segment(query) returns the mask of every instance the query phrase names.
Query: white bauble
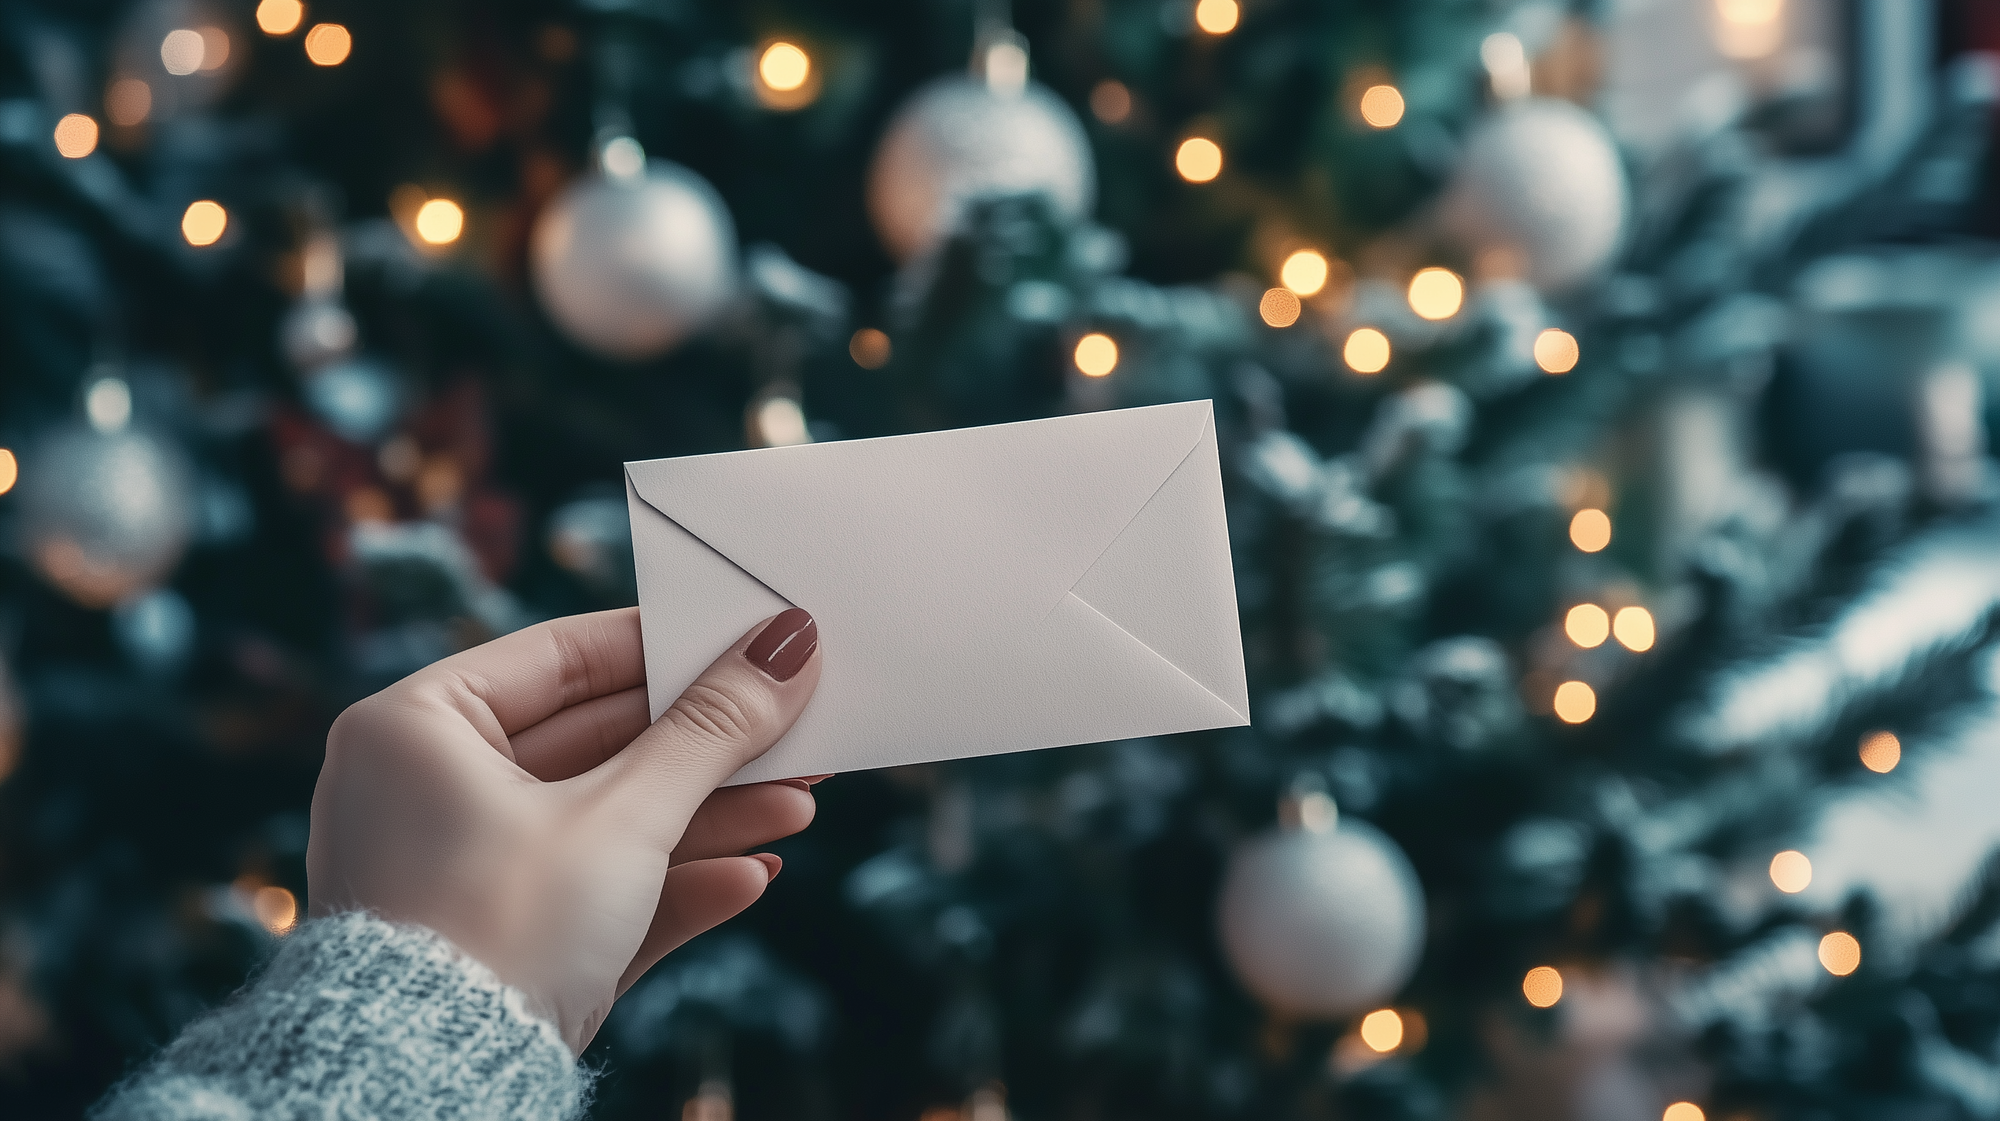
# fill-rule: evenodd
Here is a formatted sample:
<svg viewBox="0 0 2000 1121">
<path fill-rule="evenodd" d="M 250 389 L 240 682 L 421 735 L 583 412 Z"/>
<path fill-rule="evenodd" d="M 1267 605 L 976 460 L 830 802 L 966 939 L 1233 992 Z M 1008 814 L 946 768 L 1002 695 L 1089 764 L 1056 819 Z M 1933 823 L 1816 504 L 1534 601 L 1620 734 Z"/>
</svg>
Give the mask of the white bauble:
<svg viewBox="0 0 2000 1121">
<path fill-rule="evenodd" d="M 647 163 L 644 174 L 627 179 L 593 175 L 570 185 L 539 215 L 530 240 L 531 269 L 536 293 L 553 320 L 576 343 L 607 358 L 632 361 L 659 355 L 712 323 L 736 296 L 739 274 L 734 224 L 719 195 L 704 179 L 678 164 L 658 160 Z"/>
<path fill-rule="evenodd" d="M 867 207 L 886 248 L 900 261 L 915 257 L 950 233 L 968 201 L 985 196 L 1042 192 L 1064 215 L 1084 217 L 1094 204 L 1095 172 L 1087 136 L 1071 108 L 1045 87 L 1033 82 L 1017 92 L 995 91 L 979 78 L 950 74 L 917 90 L 894 115 L 875 155 L 869 175 Z"/>
<path fill-rule="evenodd" d="M 1493 250 L 1517 254 L 1529 280 L 1546 293 L 1568 289 L 1606 268 L 1620 247 L 1628 218 L 1629 200 L 1624 171 L 1612 138 L 1595 117 L 1567 101 L 1532 99 L 1499 108 L 1473 130 L 1443 201 L 1442 218 L 1445 229 L 1475 255 Z"/>
<path fill-rule="evenodd" d="M 1219 899 L 1220 932 L 1227 956 L 1241 982 L 1272 1012 L 1302 1018 L 1338 1018 L 1380 1006 L 1402 987 L 1417 964 L 1424 943 L 1425 913 L 1420 884 L 1406 858 L 1391 840 L 1366 823 L 1344 819 L 1336 828 L 1286 828 L 1249 840 L 1232 856 Z"/>
<path fill-rule="evenodd" d="M 22 532 L 32 562 L 48 581 L 85 606 L 102 609 L 156 584 L 177 565 L 195 533 L 197 512 L 194 471 L 178 448 L 151 434 L 125 429 L 105 433 L 79 424 L 53 433 L 23 462 L 18 492 Z"/>
</svg>

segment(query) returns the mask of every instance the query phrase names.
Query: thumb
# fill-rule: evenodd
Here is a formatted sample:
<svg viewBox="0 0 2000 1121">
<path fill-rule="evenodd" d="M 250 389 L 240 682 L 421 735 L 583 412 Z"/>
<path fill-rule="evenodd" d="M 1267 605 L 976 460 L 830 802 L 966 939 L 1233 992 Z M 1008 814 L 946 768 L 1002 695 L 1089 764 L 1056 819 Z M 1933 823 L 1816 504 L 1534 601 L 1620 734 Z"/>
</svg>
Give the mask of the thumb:
<svg viewBox="0 0 2000 1121">
<path fill-rule="evenodd" d="M 794 607 L 755 627 L 715 661 L 658 719 L 613 758 L 589 774 L 610 786 L 609 799 L 635 808 L 664 851 L 673 848 L 697 808 L 717 786 L 769 748 L 791 728 L 816 687 L 820 671 L 817 625 L 808 612 Z"/>
</svg>

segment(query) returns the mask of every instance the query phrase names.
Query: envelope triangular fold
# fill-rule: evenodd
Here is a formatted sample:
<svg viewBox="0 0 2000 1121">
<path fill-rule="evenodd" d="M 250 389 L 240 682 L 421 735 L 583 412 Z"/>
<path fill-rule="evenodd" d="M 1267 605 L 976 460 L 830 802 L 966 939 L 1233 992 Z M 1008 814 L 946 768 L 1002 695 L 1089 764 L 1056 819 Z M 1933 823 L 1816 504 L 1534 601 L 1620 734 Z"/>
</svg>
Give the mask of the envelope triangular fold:
<svg viewBox="0 0 2000 1121">
<path fill-rule="evenodd" d="M 1073 595 L 1066 597 L 1047 621 L 1044 656 L 1041 667 L 1050 701 L 1061 711 L 1072 714 L 1059 742 L 1079 743 L 1164 734 L 1248 723 L 1229 705 L 1096 609 Z"/>
</svg>

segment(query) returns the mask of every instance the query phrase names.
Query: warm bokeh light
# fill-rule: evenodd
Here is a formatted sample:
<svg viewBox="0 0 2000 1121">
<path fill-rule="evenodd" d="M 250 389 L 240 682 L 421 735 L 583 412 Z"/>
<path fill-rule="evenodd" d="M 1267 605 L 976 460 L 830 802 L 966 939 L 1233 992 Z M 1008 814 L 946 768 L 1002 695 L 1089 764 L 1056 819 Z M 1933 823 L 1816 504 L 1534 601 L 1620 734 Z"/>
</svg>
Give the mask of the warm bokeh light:
<svg viewBox="0 0 2000 1121">
<path fill-rule="evenodd" d="M 1359 374 L 1370 375 L 1378 373 L 1388 366 L 1391 356 L 1391 347 L 1387 336 L 1375 328 L 1363 327 L 1355 330 L 1348 337 L 1343 347 L 1343 360 L 1350 369 Z"/>
<path fill-rule="evenodd" d="M 770 89 L 781 92 L 795 91 L 804 86 L 811 74 L 811 59 L 801 47 L 787 41 L 776 41 L 766 47 L 759 59 L 757 71 L 760 81 Z"/>
<path fill-rule="evenodd" d="M 1300 318 L 1302 305 L 1297 295 L 1285 287 L 1274 287 L 1265 292 L 1259 302 L 1259 314 L 1263 321 L 1270 326 L 1281 328 L 1290 326 Z"/>
<path fill-rule="evenodd" d="M 1597 647 L 1605 642 L 1610 633 L 1611 625 L 1610 617 L 1603 608 L 1595 604 L 1583 603 L 1575 606 L 1566 614 L 1564 626 L 1565 633 L 1576 646 L 1588 649 Z"/>
<path fill-rule="evenodd" d="M 1576 512 L 1570 522 L 1569 535 L 1574 545 L 1580 550 L 1587 553 L 1596 553 L 1607 547 L 1612 537 L 1611 521 L 1604 511 L 1593 508 L 1586 508 Z"/>
<path fill-rule="evenodd" d="M 1380 129 L 1390 128 L 1400 122 L 1405 112 L 1405 101 L 1399 90 L 1392 85 L 1378 84 L 1367 88 L 1360 97 L 1359 111 L 1362 118 L 1368 125 Z"/>
<path fill-rule="evenodd" d="M 1667 1106 L 1662 1116 L 1662 1121 L 1705 1121 L 1705 1115 L 1699 1106 L 1691 1102 L 1679 1101 Z"/>
<path fill-rule="evenodd" d="M 1902 751 L 1899 738 L 1892 732 L 1880 729 L 1864 737 L 1859 747 L 1859 756 L 1863 765 L 1873 772 L 1885 774 L 1893 770 L 1900 761 Z"/>
<path fill-rule="evenodd" d="M 1408 304 L 1418 316 L 1428 320 L 1442 320 L 1455 315 L 1463 304 L 1464 286 L 1460 277 L 1449 269 L 1438 267 L 1428 267 L 1417 272 L 1410 282 L 1407 293 Z"/>
<path fill-rule="evenodd" d="M 1401 1017 L 1395 1010 L 1384 1008 L 1371 1012 L 1363 1018 L 1358 1030 L 1361 1039 L 1371 1049 L 1379 1053 L 1386 1053 L 1394 1050 L 1402 1043 L 1404 1036 L 1404 1025 Z"/>
<path fill-rule="evenodd" d="M 203 41 L 203 53 L 199 68 L 204 71 L 217 70 L 226 63 L 230 54 L 231 44 L 227 33 L 217 26 L 203 26 L 196 31 Z"/>
<path fill-rule="evenodd" d="M 94 429 L 105 433 L 116 432 L 126 427 L 132 415 L 132 399 L 129 386 L 121 377 L 104 377 L 92 383 L 86 391 L 84 399 L 85 415 Z"/>
<path fill-rule="evenodd" d="M 212 245 L 220 239 L 227 227 L 228 215 L 221 205 L 211 200 L 200 200 L 190 204 L 185 210 L 181 224 L 183 236 L 190 245 L 200 247 Z"/>
<path fill-rule="evenodd" d="M 1597 702 L 1594 690 L 1583 681 L 1571 680 L 1558 685 L 1553 698 L 1553 709 L 1558 718 L 1568 724 L 1580 724 L 1590 719 L 1595 713 Z"/>
<path fill-rule="evenodd" d="M 1577 365 L 1580 357 L 1580 348 L 1574 336 L 1559 328 L 1547 328 L 1538 334 L 1533 345 L 1533 352 L 1536 363 L 1546 373 L 1556 375 L 1567 373 Z"/>
<path fill-rule="evenodd" d="M 275 36 L 287 35 L 296 30 L 303 20 L 305 9 L 300 0 L 262 0 L 254 13 L 258 27 L 268 35 Z"/>
<path fill-rule="evenodd" d="M 112 122 L 122 127 L 134 127 L 144 122 L 151 113 L 152 94 L 149 84 L 137 78 L 128 77 L 115 80 L 107 90 L 105 100 L 106 113 Z"/>
<path fill-rule="evenodd" d="M 59 153 L 66 158 L 77 159 L 87 156 L 95 150 L 99 136 L 99 126 L 92 117 L 79 113 L 71 113 L 61 118 L 56 125 L 53 136 L 55 145 Z"/>
<path fill-rule="evenodd" d="M 1772 54 L 1783 42 L 1783 0 L 1716 0 L 1718 46 L 1724 55 L 1739 59 L 1756 59 Z"/>
<path fill-rule="evenodd" d="M 849 353 L 857 365 L 867 369 L 880 369 L 889 362 L 893 352 L 890 336 L 876 328 L 869 327 L 857 330 L 850 338 Z"/>
<path fill-rule="evenodd" d="M 11 490 L 18 481 L 19 469 L 17 457 L 10 449 L 0 448 L 0 494 L 4 494 Z"/>
<path fill-rule="evenodd" d="M 773 396 L 757 406 L 754 416 L 755 435 L 758 443 L 766 447 L 790 446 L 808 443 L 812 440 L 807 420 L 798 401 L 786 396 Z"/>
<path fill-rule="evenodd" d="M 414 225 L 419 237 L 427 244 L 438 246 L 449 244 L 459 238 L 464 228 L 465 215 L 461 207 L 450 199 L 434 198 L 423 203 L 415 215 Z"/>
<path fill-rule="evenodd" d="M 298 917 L 298 903 L 293 893 L 280 886 L 264 886 L 256 889 L 251 898 L 252 909 L 259 923 L 274 935 L 285 935 L 296 926 Z"/>
<path fill-rule="evenodd" d="M 1549 966 L 1537 966 L 1529 971 L 1524 978 L 1522 985 L 1523 994 L 1530 1004 L 1538 1008 L 1550 1008 L 1560 1001 L 1563 991 L 1563 982 L 1559 971 Z"/>
<path fill-rule="evenodd" d="M 308 31 L 304 41 L 304 49 L 309 60 L 316 65 L 324 67 L 337 66 L 347 59 L 352 49 L 352 38 L 347 28 L 340 24 L 322 23 L 315 26 Z"/>
<path fill-rule="evenodd" d="M 1862 953 L 1860 943 L 1852 935 L 1845 932 L 1836 931 L 1823 936 L 1818 947 L 1818 958 L 1823 967 L 1836 976 L 1846 976 L 1856 971 L 1860 965 Z"/>
<path fill-rule="evenodd" d="M 1093 87 L 1090 98 L 1090 106 L 1094 116 L 1104 124 L 1115 125 L 1125 122 L 1130 116 L 1132 108 L 1132 98 L 1129 90 L 1123 83 L 1113 79 L 1104 79 Z"/>
<path fill-rule="evenodd" d="M 163 66 L 169 74 L 177 76 L 191 75 L 202 67 L 205 46 L 202 34 L 195 30 L 183 28 L 170 31 L 163 39 L 160 48 L 160 57 Z"/>
<path fill-rule="evenodd" d="M 1328 259 L 1316 250 L 1303 249 L 1294 252 L 1287 256 L 1280 269 L 1280 281 L 1283 286 L 1299 296 L 1308 297 L 1316 294 L 1324 288 L 1329 278 L 1330 269 Z"/>
<path fill-rule="evenodd" d="M 1196 25 L 1203 31 L 1211 35 L 1224 35 L 1235 29 L 1240 19 L 1240 7 L 1236 0 L 1199 0 L 1195 7 L 1194 18 Z"/>
<path fill-rule="evenodd" d="M 1220 173 L 1223 166 L 1223 152 L 1213 140 L 1202 137 L 1192 137 L 1182 142 L 1177 151 L 1175 161 L 1177 171 L 1187 182 L 1204 183 L 1214 180 Z"/>
<path fill-rule="evenodd" d="M 1619 610 L 1612 621 L 1612 632 L 1619 642 L 1633 652 L 1643 652 L 1652 648 L 1656 640 L 1656 626 L 1652 614 L 1645 607 L 1629 606 Z"/>
<path fill-rule="evenodd" d="M 1769 864 L 1769 875 L 1773 883 L 1779 890 L 1788 894 L 1796 894 L 1803 891 L 1810 885 L 1812 878 L 1812 867 L 1809 858 L 1795 850 L 1786 850 L 1775 855 Z"/>
<path fill-rule="evenodd" d="M 1102 377 L 1108 375 L 1116 368 L 1119 358 L 1117 343 L 1107 335 L 1100 333 L 1091 333 L 1083 336 L 1076 344 L 1073 356 L 1076 367 L 1084 375 L 1090 377 Z"/>
</svg>

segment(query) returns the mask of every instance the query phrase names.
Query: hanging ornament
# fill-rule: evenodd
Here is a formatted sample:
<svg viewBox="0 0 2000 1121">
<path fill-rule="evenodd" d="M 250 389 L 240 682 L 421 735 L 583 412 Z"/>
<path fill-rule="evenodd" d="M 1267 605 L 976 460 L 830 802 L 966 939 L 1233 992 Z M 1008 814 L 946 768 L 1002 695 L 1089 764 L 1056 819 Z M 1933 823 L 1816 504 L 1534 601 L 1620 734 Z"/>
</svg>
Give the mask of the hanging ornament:
<svg viewBox="0 0 2000 1121">
<path fill-rule="evenodd" d="M 875 155 L 868 182 L 868 206 L 874 225 L 890 253 L 903 262 L 921 254 L 951 232 L 968 202 L 979 197 L 1040 192 L 1062 213 L 1076 219 L 1089 213 L 1094 201 L 1095 173 L 1087 137 L 1073 110 L 1047 87 L 1028 81 L 1025 40 L 1005 30 L 987 34 L 975 56 L 977 74 L 944 76 L 917 90 L 896 113 Z"/>
<path fill-rule="evenodd" d="M 193 469 L 179 450 L 158 437 L 123 426 L 68 426 L 51 435 L 24 464 L 18 491 L 23 536 L 32 562 L 46 579 L 82 605 L 102 609 L 157 583 L 176 566 L 195 532 L 197 511 Z"/>
<path fill-rule="evenodd" d="M 1537 98 L 1512 103 L 1494 111 L 1471 133 L 1441 208 L 1442 227 L 1492 271 L 1520 274 L 1547 293 L 1568 289 L 1606 268 L 1619 248 L 1627 219 L 1628 193 L 1622 164 L 1610 135 L 1594 116 L 1566 101 Z"/>
<path fill-rule="evenodd" d="M 1301 1018 L 1339 1018 L 1383 1004 L 1400 989 L 1416 966 L 1424 941 L 1425 915 L 1420 883 L 1404 855 L 1391 840 L 1364 822 L 1340 819 L 1331 798 L 1317 790 L 1305 790 L 1286 798 L 1280 828 L 1241 845 L 1228 864 L 1219 900 L 1219 926 L 1227 957 L 1242 983 L 1274 1013 Z"/>
<path fill-rule="evenodd" d="M 632 362 L 660 355 L 712 323 L 737 294 L 739 270 L 733 222 L 721 198 L 702 177 L 675 163 L 646 159 L 635 140 L 621 135 L 603 146 L 601 174 L 573 183 L 542 212 L 533 229 L 530 250 L 534 288 L 553 321 L 576 343 L 607 358 Z"/>
</svg>

